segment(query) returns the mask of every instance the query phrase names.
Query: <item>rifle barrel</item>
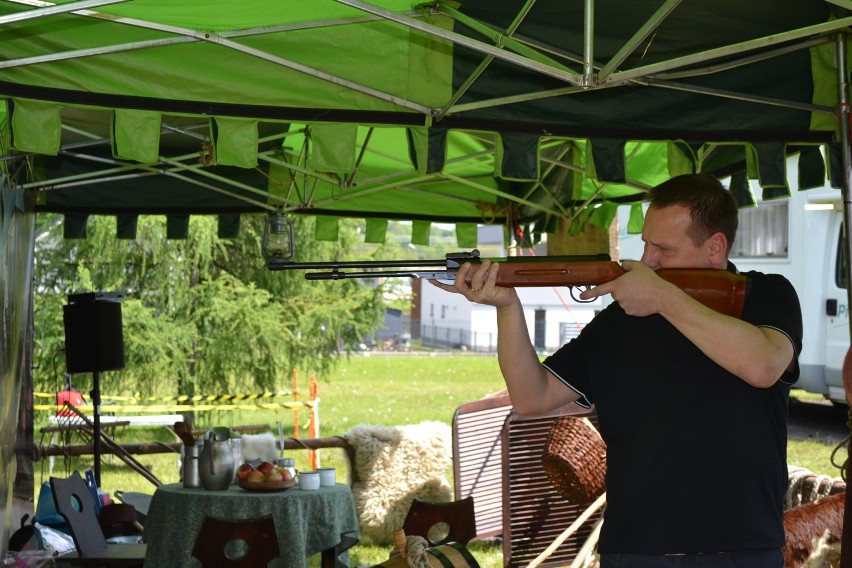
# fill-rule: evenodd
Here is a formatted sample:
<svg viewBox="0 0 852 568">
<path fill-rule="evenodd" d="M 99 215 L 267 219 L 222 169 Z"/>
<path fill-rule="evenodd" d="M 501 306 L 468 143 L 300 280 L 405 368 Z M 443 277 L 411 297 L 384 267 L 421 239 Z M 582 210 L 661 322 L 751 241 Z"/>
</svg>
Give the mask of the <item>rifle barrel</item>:
<svg viewBox="0 0 852 568">
<path fill-rule="evenodd" d="M 449 271 L 444 269 L 433 271 L 376 271 L 354 272 L 346 272 L 333 270 L 326 272 L 310 272 L 305 274 L 305 280 L 336 280 L 354 278 L 391 278 L 395 277 L 404 278 L 436 279 L 441 280 L 451 280 L 455 278 L 456 270 Z"/>
<path fill-rule="evenodd" d="M 478 263 L 485 259 L 479 258 L 479 254 L 476 250 L 470 253 L 451 253 L 444 259 L 418 260 L 357 261 L 299 262 L 284 260 L 270 260 L 266 266 L 270 271 L 285 270 L 329 270 L 337 272 L 346 269 L 355 269 L 410 268 L 454 269 L 459 267 L 466 262 Z M 518 257 L 494 258 L 489 260 L 503 264 L 508 263 L 579 262 L 602 261 L 610 261 L 609 254 L 593 255 Z M 341 278 L 362 277 L 370 277 L 352 275 Z M 311 279 L 339 279 L 331 277 L 327 278 L 308 278 Z M 397 275 L 389 273 L 392 277 Z"/>
<path fill-rule="evenodd" d="M 295 262 L 279 260 L 272 260 L 268 262 L 267 267 L 270 270 L 329 270 L 338 271 L 344 269 L 372 269 L 376 268 L 415 267 L 425 268 L 428 267 L 436 267 L 447 268 L 447 260 L 443 259 L 441 260 L 408 260 L 386 261 L 343 261 L 321 262 Z"/>
</svg>

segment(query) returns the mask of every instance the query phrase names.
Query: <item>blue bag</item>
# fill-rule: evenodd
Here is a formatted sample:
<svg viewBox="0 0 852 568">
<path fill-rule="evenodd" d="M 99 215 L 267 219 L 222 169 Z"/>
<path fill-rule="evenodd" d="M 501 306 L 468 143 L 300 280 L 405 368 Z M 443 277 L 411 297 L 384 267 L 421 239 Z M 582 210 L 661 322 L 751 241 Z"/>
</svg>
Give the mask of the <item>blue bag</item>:
<svg viewBox="0 0 852 568">
<path fill-rule="evenodd" d="M 44 482 L 41 487 L 36 508 L 34 520 L 39 523 L 54 528 L 65 525 L 65 519 L 58 512 L 56 508 L 52 490 L 49 482 Z"/>
</svg>

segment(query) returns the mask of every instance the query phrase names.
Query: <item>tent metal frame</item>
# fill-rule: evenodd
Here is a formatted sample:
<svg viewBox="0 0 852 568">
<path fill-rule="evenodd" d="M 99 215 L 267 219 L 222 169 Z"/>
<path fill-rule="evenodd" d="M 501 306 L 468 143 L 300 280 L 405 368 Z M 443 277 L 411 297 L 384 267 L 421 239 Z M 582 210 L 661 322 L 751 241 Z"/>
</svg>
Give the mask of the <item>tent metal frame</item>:
<svg viewBox="0 0 852 568">
<path fill-rule="evenodd" d="M 595 0 L 584 0 L 584 53 L 565 53 L 516 33 L 536 1 L 526 0 L 506 29 L 499 29 L 470 17 L 441 0 L 404 12 L 390 11 L 362 0 L 334 0 L 363 14 L 359 16 L 214 33 L 138 19 L 111 16 L 92 9 L 123 0 L 83 0 L 62 4 L 39 0 L 4 0 L 11 3 L 35 8 L 0 19 L 0 25 L 23 19 L 47 18 L 60 14 L 70 14 L 170 34 L 170 37 L 0 61 L 0 69 L 38 64 L 118 52 L 143 50 L 184 43 L 206 42 L 287 68 L 400 107 L 401 113 L 381 115 L 383 124 L 409 123 L 418 114 L 425 125 L 444 119 L 450 127 L 475 127 L 465 119 L 466 112 L 521 102 L 612 88 L 628 84 L 675 90 L 838 116 L 837 108 L 685 84 L 680 79 L 707 74 L 836 40 L 826 35 L 852 26 L 852 16 L 633 68 L 623 68 L 626 60 L 644 45 L 664 21 L 674 13 L 683 0 L 665 0 L 607 62 L 595 60 Z M 319 28 L 328 28 L 385 20 L 484 54 L 482 62 L 450 97 L 440 107 L 430 107 L 240 43 L 239 38 Z M 282 198 L 206 171 L 204 166 L 188 163 L 198 157 L 196 153 L 163 156 L 158 166 L 104 162 L 105 168 L 97 172 L 22 184 L 16 187 L 37 191 L 144 176 L 165 175 L 236 198 L 261 210 L 318 211 L 324 202 L 313 201 L 310 194 Z M 571 203 L 549 208 L 477 183 L 451 171 L 411 177 L 411 167 L 401 170 L 400 180 L 359 179 L 356 171 L 340 181 L 289 160 L 279 160 L 273 152 L 259 151 L 259 161 L 286 167 L 294 174 L 337 185 L 340 190 L 332 201 L 345 201 L 370 193 L 403 188 L 430 193 L 428 185 L 442 179 L 455 181 L 551 216 L 571 218 L 577 214 L 576 208 L 588 203 Z M 495 59 L 566 83 L 565 87 L 459 104 L 461 98 Z M 489 41 L 482 41 L 430 24 L 422 16 L 428 12 L 447 16 L 484 36 Z M 77 131 L 89 140 L 63 143 L 62 152 L 67 154 L 90 144 L 107 144 L 109 139 Z M 146 109 L 161 108 L 163 113 L 176 112 L 172 101 L 145 100 Z M 193 136 L 165 122 L 162 130 Z M 830 0 L 839 7 L 852 8 L 849 0 Z M 627 180 L 627 186 L 642 188 L 641 182 Z M 249 113 L 261 110 L 253 107 L 234 111 Z M 247 197 L 231 190 L 236 188 L 257 197 Z M 544 125 L 529 125 L 533 131 L 541 132 Z M 532 189 L 547 189 L 540 181 Z M 7 155 L 0 158 L 6 161 L 20 156 Z M 339 119 L 341 115 L 329 115 L 329 120 Z M 365 118 L 354 111 L 353 119 Z M 485 123 L 484 129 L 497 125 Z M 565 133 L 553 133 L 568 138 Z"/>
<path fill-rule="evenodd" d="M 476 166 L 480 160 L 492 157 L 495 151 L 493 141 L 479 134 L 478 139 L 489 144 L 490 148 L 486 151 L 457 158 L 449 158 L 441 172 L 414 176 L 415 169 L 409 165 L 399 171 L 379 177 L 356 177 L 357 171 L 349 179 L 338 179 L 324 175 L 300 164 L 302 153 L 284 152 L 296 161 L 284 161 L 279 150 L 260 151 L 257 156 L 260 161 L 275 164 L 289 169 L 294 176 L 300 175 L 312 180 L 334 184 L 341 188 L 341 193 L 333 198 L 321 200 L 302 195 L 295 199 L 278 195 L 212 172 L 199 162 L 200 152 L 187 153 L 172 157 L 161 154 L 157 166 L 124 161 L 83 152 L 85 148 L 109 145 L 109 140 L 75 128 L 75 133 L 84 137 L 87 141 L 68 144 L 60 151 L 63 155 L 75 157 L 104 165 L 104 169 L 18 184 L 17 189 L 41 191 L 114 182 L 132 178 L 162 175 L 172 177 L 248 203 L 260 210 L 294 212 L 320 210 L 329 203 L 356 199 L 367 194 L 391 190 L 406 189 L 438 195 L 430 186 L 442 181 L 452 181 L 556 217 L 572 218 L 578 214 L 559 203 L 554 195 L 552 207 L 546 207 L 525 198 L 500 191 L 465 177 L 465 169 Z M 164 123 L 161 130 L 202 142 L 205 137 L 189 129 Z M 582 172 L 581 168 L 560 159 L 544 158 L 546 175 L 558 167 L 571 171 Z M 543 147 L 564 146 L 560 153 L 564 157 L 571 149 L 570 141 L 555 139 L 543 141 Z M 260 142 L 270 142 L 303 132 L 298 130 L 264 138 Z M 551 190 L 540 180 L 531 185 L 528 195 L 537 189 Z M 648 188 L 640 182 L 628 180 L 627 185 L 643 190 Z M 450 201 L 461 200 L 456 196 L 440 194 L 440 198 Z M 238 189 L 257 197 L 252 199 L 227 188 Z M 370 151 L 368 141 L 360 148 L 362 153 Z M 193 128 L 206 128 L 207 125 L 198 125 Z M 592 201 L 586 200 L 582 205 L 587 206 Z M 628 163 L 633 156 L 627 155 Z"/>
<path fill-rule="evenodd" d="M 770 47 L 800 41 L 796 46 L 785 46 L 779 53 L 791 49 L 806 49 L 816 42 L 810 38 L 842 31 L 852 25 L 852 16 L 769 36 L 758 38 L 632 69 L 620 69 L 626 58 L 640 47 L 660 24 L 675 10 L 682 0 L 667 0 L 609 61 L 602 64 L 594 60 L 594 0 L 585 0 L 584 28 L 586 32 L 583 54 L 550 53 L 514 33 L 535 1 L 529 0 L 519 10 L 517 17 L 507 30 L 498 30 L 465 15 L 446 3 L 439 1 L 430 5 L 431 11 L 446 15 L 486 35 L 493 43 L 487 43 L 423 22 L 419 11 L 396 13 L 360 0 L 334 0 L 339 3 L 364 12 L 363 17 L 215 33 L 205 32 L 136 19 L 107 16 L 89 8 L 127 0 L 82 0 L 64 5 L 38 0 L 4 0 L 16 4 L 39 6 L 35 9 L 0 20 L 0 25 L 25 18 L 44 18 L 59 14 L 72 14 L 175 35 L 175 37 L 1 61 L 0 69 L 127 51 L 149 49 L 181 43 L 208 42 L 249 55 L 383 101 L 424 116 L 427 120 L 462 114 L 466 111 L 543 98 L 560 96 L 633 83 L 648 86 L 679 89 L 702 94 L 802 109 L 800 104 L 778 99 L 761 98 L 724 90 L 700 89 L 691 86 L 668 83 L 666 77 L 680 77 L 713 72 L 716 68 L 689 69 L 695 65 L 743 54 L 753 55 L 725 65 L 742 65 L 758 58 L 771 57 L 772 53 L 756 54 Z M 487 57 L 462 87 L 440 108 L 432 108 L 240 43 L 236 40 L 241 37 L 351 24 L 379 20 L 387 20 L 482 53 Z M 570 87 L 463 105 L 454 104 L 494 58 L 567 83 Z M 814 105 L 807 108 L 816 112 L 837 113 L 836 109 Z M 851 3 L 844 0 L 834 0 L 830 3 L 849 9 Z M 571 64 L 581 64 L 582 70 L 572 71 Z"/>
</svg>

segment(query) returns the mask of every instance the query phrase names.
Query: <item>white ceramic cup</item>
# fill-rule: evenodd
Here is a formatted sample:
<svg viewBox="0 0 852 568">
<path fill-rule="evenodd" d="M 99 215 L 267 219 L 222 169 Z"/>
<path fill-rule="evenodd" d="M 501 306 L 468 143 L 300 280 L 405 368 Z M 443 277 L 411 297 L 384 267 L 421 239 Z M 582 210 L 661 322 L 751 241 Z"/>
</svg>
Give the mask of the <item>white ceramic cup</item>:
<svg viewBox="0 0 852 568">
<path fill-rule="evenodd" d="M 299 480 L 299 488 L 302 490 L 318 490 L 320 487 L 320 474 L 316 471 L 303 471 L 298 474 Z"/>
<path fill-rule="evenodd" d="M 323 468 L 319 468 L 316 470 L 319 474 L 320 484 L 321 487 L 327 487 L 334 486 L 336 482 L 335 468 L 327 467 Z"/>
</svg>

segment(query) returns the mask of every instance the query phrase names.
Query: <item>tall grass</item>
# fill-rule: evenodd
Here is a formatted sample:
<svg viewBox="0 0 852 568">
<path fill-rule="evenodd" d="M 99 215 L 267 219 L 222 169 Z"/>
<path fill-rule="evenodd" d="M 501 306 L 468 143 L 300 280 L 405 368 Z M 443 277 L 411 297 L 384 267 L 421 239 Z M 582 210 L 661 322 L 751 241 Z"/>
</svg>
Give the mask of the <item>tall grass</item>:
<svg viewBox="0 0 852 568">
<path fill-rule="evenodd" d="M 391 355 L 354 356 L 344 361 L 334 373 L 317 377 L 319 398 L 320 436 L 340 435 L 358 424 L 385 425 L 403 425 L 435 420 L 450 423 L 457 406 L 501 390 L 504 386 L 495 357 L 469 354 L 451 356 L 395 354 Z M 274 433 L 276 421 L 281 421 L 285 437 L 293 437 L 293 410 L 231 411 L 204 412 L 196 414 L 196 426 L 201 428 L 255 424 L 266 424 Z M 830 461 L 833 444 L 816 441 L 791 441 L 788 448 L 789 461 L 817 473 L 838 476 L 837 468 Z M 153 493 L 155 486 L 115 458 L 107 456 L 102 461 L 102 487 L 107 491 L 137 491 Z M 150 454 L 136 457 L 164 483 L 178 482 L 177 456 L 173 454 Z M 116 433 L 119 442 L 176 441 L 165 428 L 126 428 Z M 389 555 L 390 547 L 358 545 L 351 552 L 352 566 L 365 566 L 383 561 Z M 473 543 L 474 553 L 484 568 L 502 567 L 502 555 L 499 545 L 492 543 Z M 56 459 L 53 474 L 65 475 L 76 469 L 81 471 L 92 467 L 91 457 Z M 342 473 L 348 468 L 342 450 L 326 449 L 320 451 L 322 465 L 335 467 Z M 48 461 L 36 462 L 36 484 L 47 479 Z M 296 459 L 298 468 L 307 467 L 307 452 L 300 450 L 286 452 Z M 304 410 L 299 412 L 300 437 L 307 437 L 308 416 Z M 310 374 L 310 370 L 298 372 L 300 390 L 306 393 Z M 289 390 L 292 385 L 279 385 L 280 390 Z M 36 432 L 46 418 L 41 415 Z M 452 484 L 452 473 L 448 470 L 448 481 Z M 310 566 L 319 566 L 317 557 Z M 107 384 L 103 394 L 109 394 Z"/>
</svg>

